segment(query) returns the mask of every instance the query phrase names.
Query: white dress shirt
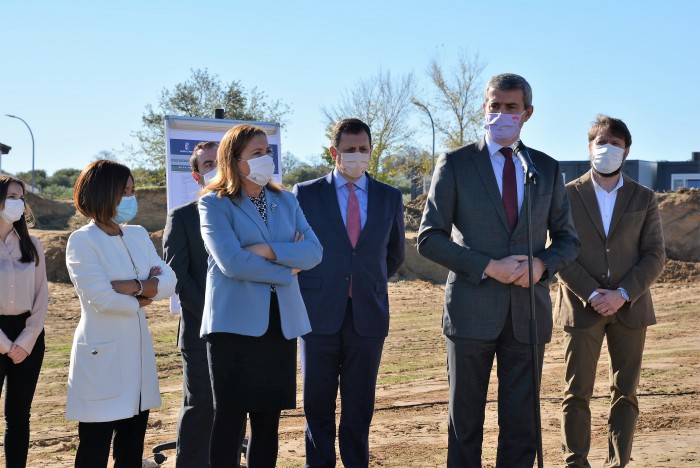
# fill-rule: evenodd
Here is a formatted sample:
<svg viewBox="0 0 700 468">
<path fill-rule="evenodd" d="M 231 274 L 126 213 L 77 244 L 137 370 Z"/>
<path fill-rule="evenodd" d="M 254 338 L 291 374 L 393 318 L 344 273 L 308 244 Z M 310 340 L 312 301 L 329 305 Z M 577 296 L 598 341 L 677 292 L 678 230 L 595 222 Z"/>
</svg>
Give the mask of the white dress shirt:
<svg viewBox="0 0 700 468">
<path fill-rule="evenodd" d="M 608 236 L 609 229 L 618 191 L 623 185 L 623 179 L 620 175 L 617 185 L 609 192 L 602 188 L 596 181 L 594 176 L 592 175 L 591 180 L 593 184 L 603 224 L 605 235 Z"/>
<path fill-rule="evenodd" d="M 592 173 L 591 178 L 595 192 L 603 224 L 604 231 L 607 238 L 618 191 L 623 185 L 623 179 L 620 175 L 617 185 L 609 192 L 604 189 L 596 182 L 595 178 Z M 589 296 L 588 301 L 590 302 L 592 298 L 599 294 L 595 291 Z M 608 275 L 611 273 L 608 269 Z"/>
</svg>

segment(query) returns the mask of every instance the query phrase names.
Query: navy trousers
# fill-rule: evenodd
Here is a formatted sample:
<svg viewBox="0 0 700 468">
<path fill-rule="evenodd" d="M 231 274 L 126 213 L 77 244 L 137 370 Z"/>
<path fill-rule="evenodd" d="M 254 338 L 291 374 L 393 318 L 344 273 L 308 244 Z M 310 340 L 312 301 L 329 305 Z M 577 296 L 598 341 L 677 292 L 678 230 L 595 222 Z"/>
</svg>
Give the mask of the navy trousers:
<svg viewBox="0 0 700 468">
<path fill-rule="evenodd" d="M 369 463 L 369 429 L 373 417 L 377 376 L 385 337 L 365 337 L 357 334 L 354 327 L 351 300 L 349 299 L 343 324 L 339 332 L 331 335 L 304 335 L 300 340 L 303 386 L 304 408 L 306 419 L 306 431 L 305 438 L 307 467 L 334 467 L 336 463 L 335 441 L 336 429 L 335 420 L 337 392 L 340 386 L 341 410 L 338 438 L 341 459 L 345 468 L 367 467 Z"/>
</svg>

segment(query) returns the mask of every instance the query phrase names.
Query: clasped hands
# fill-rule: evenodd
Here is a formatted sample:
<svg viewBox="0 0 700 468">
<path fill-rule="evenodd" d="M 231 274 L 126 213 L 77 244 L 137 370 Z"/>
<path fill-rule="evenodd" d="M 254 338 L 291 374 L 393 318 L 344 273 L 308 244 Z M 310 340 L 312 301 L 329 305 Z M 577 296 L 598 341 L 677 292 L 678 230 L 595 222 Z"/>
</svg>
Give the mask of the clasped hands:
<svg viewBox="0 0 700 468">
<path fill-rule="evenodd" d="M 11 358 L 14 364 L 19 364 L 27 358 L 29 354 L 20 346 L 15 343 L 13 343 L 10 348 L 7 354 L 8 357 Z"/>
<path fill-rule="evenodd" d="M 626 302 L 619 290 L 600 289 L 596 289 L 597 294 L 590 299 L 590 303 L 594 310 L 601 315 L 606 317 L 614 315 Z"/>
<path fill-rule="evenodd" d="M 529 288 L 529 276 L 528 259 L 527 255 L 512 255 L 499 260 L 491 259 L 484 272 L 487 276 L 505 284 L 513 284 L 525 288 Z M 535 284 L 540 280 L 546 268 L 544 262 L 537 257 L 533 257 L 533 280 Z"/>
<path fill-rule="evenodd" d="M 136 281 L 132 279 L 127 280 L 117 280 L 111 281 L 112 288 L 118 293 L 133 296 L 138 290 L 138 285 Z M 153 298 L 140 295 L 135 297 L 139 303 L 139 307 L 143 307 L 149 305 L 153 302 Z M 153 266 L 150 270 L 146 281 L 161 274 L 163 270 L 158 266 Z"/>
<path fill-rule="evenodd" d="M 274 251 L 269 244 L 265 243 L 257 243 L 244 247 L 244 249 L 252 253 L 274 262 L 277 258 Z M 304 235 L 298 231 L 295 232 L 293 243 L 300 242 L 304 240 Z M 295 275 L 302 270 L 294 267 L 292 270 L 292 275 Z"/>
</svg>

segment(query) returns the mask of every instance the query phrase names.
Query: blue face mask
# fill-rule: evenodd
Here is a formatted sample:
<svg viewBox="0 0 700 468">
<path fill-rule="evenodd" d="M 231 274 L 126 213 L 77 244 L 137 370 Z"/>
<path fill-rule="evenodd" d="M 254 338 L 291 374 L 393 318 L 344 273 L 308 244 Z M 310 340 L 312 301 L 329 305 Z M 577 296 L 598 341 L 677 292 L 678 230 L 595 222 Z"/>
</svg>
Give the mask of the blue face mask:
<svg viewBox="0 0 700 468">
<path fill-rule="evenodd" d="M 130 221 L 135 217 L 138 210 L 138 206 L 136 198 L 133 194 L 132 196 L 123 196 L 117 208 L 117 213 L 113 220 L 115 223 L 120 224 L 126 223 Z"/>
</svg>

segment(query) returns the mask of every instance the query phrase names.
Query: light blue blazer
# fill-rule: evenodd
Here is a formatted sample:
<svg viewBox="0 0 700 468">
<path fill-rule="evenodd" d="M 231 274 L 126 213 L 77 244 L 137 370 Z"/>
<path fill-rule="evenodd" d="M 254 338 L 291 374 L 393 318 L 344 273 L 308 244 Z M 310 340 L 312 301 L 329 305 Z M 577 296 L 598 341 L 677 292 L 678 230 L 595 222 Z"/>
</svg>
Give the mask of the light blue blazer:
<svg viewBox="0 0 700 468">
<path fill-rule="evenodd" d="M 269 322 L 270 284 L 275 285 L 279 303 L 282 331 L 287 340 L 311 332 L 309 319 L 299 288 L 297 276 L 292 276 L 292 268 L 307 270 L 319 264 L 322 258 L 322 246 L 307 221 L 292 192 L 283 191 L 275 193 L 264 188 L 267 204 L 267 226 L 263 221 L 255 206 L 245 194 L 232 200 L 227 197 L 217 198 L 217 193 L 211 192 L 203 196 L 199 202 L 201 233 L 209 255 L 204 308 L 200 333 L 202 337 L 215 332 L 226 332 L 252 336 L 262 336 L 267 330 Z M 245 247 L 257 243 L 267 243 L 274 251 L 277 258 L 274 262 L 247 251 Z M 296 230 L 305 235 L 302 242 L 293 242 Z"/>
</svg>

